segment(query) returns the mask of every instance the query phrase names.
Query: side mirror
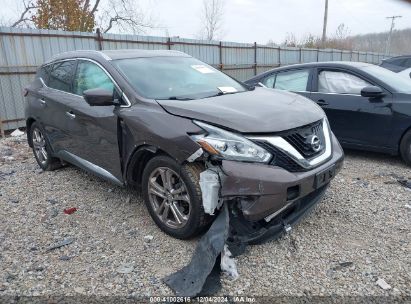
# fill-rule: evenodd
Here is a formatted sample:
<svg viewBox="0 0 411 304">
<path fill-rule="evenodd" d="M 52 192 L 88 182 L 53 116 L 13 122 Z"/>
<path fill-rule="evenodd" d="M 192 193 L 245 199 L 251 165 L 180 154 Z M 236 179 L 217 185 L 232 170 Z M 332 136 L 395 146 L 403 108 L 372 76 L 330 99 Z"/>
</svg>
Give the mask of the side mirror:
<svg viewBox="0 0 411 304">
<path fill-rule="evenodd" d="M 376 86 L 366 86 L 368 87 L 364 87 L 361 91 L 361 96 L 371 98 L 380 98 L 384 96 L 385 96 L 385 94 L 383 90 L 380 87 Z"/>
<path fill-rule="evenodd" d="M 111 92 L 107 90 L 99 88 L 95 88 L 97 89 L 92 89 L 86 90 L 83 92 L 83 96 L 87 103 L 91 106 L 105 106 L 116 105 L 114 98 L 113 92 Z"/>
</svg>

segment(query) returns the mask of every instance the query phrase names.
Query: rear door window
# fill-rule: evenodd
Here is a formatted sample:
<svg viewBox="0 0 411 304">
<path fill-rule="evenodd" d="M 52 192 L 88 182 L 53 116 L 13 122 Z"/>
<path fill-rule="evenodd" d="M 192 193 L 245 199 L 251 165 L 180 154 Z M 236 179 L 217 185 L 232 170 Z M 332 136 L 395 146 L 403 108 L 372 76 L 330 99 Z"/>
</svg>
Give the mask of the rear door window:
<svg viewBox="0 0 411 304">
<path fill-rule="evenodd" d="M 71 92 L 71 86 L 72 78 L 76 61 L 74 60 L 70 60 L 66 61 L 63 61 L 53 64 L 52 68 L 50 72 L 50 76 L 48 86 L 55 89 L 67 92 Z"/>
<path fill-rule="evenodd" d="M 275 79 L 274 88 L 277 89 L 297 92 L 302 91 L 307 91 L 307 86 L 309 78 L 309 69 L 302 69 L 300 70 L 294 70 L 283 72 L 277 74 Z"/>
<path fill-rule="evenodd" d="M 85 90 L 100 88 L 114 93 L 114 84 L 110 78 L 104 70 L 94 63 L 89 61 L 79 60 L 77 68 L 76 73 L 73 84 L 73 93 L 82 96 Z"/>
<path fill-rule="evenodd" d="M 44 83 L 44 84 L 48 85 L 50 73 L 51 66 L 49 65 L 48 65 L 40 68 L 37 72 L 37 77 L 42 79 Z"/>
<path fill-rule="evenodd" d="M 318 91 L 324 93 L 347 94 L 351 94 L 360 95 L 363 88 L 372 85 L 364 80 L 354 75 L 345 72 L 337 71 L 325 71 L 321 71 L 318 77 Z"/>
</svg>

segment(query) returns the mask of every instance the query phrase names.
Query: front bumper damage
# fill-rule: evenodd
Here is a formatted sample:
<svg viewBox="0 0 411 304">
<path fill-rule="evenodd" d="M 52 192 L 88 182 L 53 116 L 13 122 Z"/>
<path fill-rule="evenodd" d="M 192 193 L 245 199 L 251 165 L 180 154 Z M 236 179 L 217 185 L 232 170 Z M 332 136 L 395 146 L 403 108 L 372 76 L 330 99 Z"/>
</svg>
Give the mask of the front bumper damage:
<svg viewBox="0 0 411 304">
<path fill-rule="evenodd" d="M 219 166 L 212 165 L 200 175 L 200 186 L 202 190 L 204 209 L 213 214 L 219 210 L 216 218 L 210 229 L 201 239 L 190 263 L 182 269 L 164 279 L 165 283 L 180 296 L 208 295 L 218 290 L 219 284 L 220 263 L 219 256 L 225 248 L 224 244 L 228 245 L 228 253 L 236 256 L 244 252 L 246 245 L 258 244 L 278 238 L 281 234 L 288 231 L 323 198 L 330 181 L 341 168 L 343 163 L 344 154 L 336 138 L 332 135 L 331 140 L 333 152 L 331 158 L 319 166 L 306 172 L 290 172 L 276 166 L 223 160 Z M 333 173 L 325 182 L 319 183 L 318 178 L 324 171 Z"/>
</svg>

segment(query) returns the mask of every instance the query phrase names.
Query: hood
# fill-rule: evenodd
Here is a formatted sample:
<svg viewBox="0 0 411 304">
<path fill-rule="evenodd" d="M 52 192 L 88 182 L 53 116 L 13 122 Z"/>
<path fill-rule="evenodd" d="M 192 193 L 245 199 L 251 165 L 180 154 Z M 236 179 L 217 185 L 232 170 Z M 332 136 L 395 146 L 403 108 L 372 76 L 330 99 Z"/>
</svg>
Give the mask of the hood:
<svg viewBox="0 0 411 304">
<path fill-rule="evenodd" d="M 243 133 L 265 133 L 282 131 L 306 125 L 322 119 L 325 115 L 322 109 L 312 101 L 299 95 L 285 91 L 262 88 L 257 87 L 255 90 L 242 93 L 230 94 L 214 97 L 195 100 L 182 101 L 176 100 L 156 100 L 165 110 L 171 114 L 207 122 L 225 127 Z"/>
</svg>

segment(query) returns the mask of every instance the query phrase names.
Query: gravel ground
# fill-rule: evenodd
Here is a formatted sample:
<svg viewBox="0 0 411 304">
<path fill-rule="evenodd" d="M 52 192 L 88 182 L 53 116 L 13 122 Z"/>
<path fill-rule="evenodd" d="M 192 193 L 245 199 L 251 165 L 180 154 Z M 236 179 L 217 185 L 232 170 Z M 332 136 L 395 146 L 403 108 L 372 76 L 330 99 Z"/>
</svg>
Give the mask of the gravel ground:
<svg viewBox="0 0 411 304">
<path fill-rule="evenodd" d="M 160 281 L 163 277 L 181 268 L 189 261 L 198 240 L 184 241 L 174 239 L 161 232 L 152 221 L 139 195 L 129 190 L 117 187 L 71 166 L 52 172 L 42 172 L 37 165 L 23 137 L 2 139 L 0 145 L 0 295 L 67 295 L 86 294 L 91 295 L 148 296 L 173 295 L 170 289 Z M 411 171 L 398 158 L 377 154 L 348 151 L 343 169 L 333 182 L 323 202 L 287 235 L 267 244 L 249 247 L 245 254 L 236 258 L 240 277 L 235 282 L 224 276 L 221 295 L 284 296 L 324 295 L 411 296 L 411 191 L 397 183 L 398 178 L 411 179 Z M 59 249 L 49 250 L 52 245 L 64 240 L 73 242 Z M 380 278 L 387 282 L 392 288 L 385 290 L 375 283 Z M 77 211 L 70 215 L 64 214 L 63 209 L 76 207 Z"/>
</svg>

